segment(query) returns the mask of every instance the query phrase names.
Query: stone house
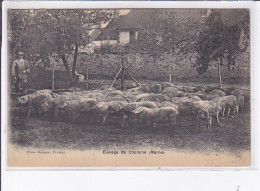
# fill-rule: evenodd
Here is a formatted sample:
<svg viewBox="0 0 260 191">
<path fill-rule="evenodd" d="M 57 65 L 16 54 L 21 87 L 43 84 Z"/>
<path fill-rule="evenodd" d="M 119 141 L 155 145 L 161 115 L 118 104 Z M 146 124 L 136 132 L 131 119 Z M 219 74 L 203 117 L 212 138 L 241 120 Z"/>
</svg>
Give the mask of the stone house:
<svg viewBox="0 0 260 191">
<path fill-rule="evenodd" d="M 154 9 L 132 9 L 128 14 L 119 16 L 118 18 L 112 21 L 103 29 L 102 29 L 100 33 L 94 41 L 94 43 L 99 44 L 103 44 L 107 43 L 112 44 L 117 44 L 117 43 L 122 45 L 130 43 L 138 39 L 138 33 L 141 28 L 147 28 L 152 27 L 154 23 L 158 20 L 158 17 L 167 17 L 167 11 L 170 9 L 162 9 L 158 10 Z M 175 21 L 180 24 L 183 22 L 194 22 L 195 20 L 203 22 L 210 12 L 208 9 L 175 9 Z"/>
</svg>

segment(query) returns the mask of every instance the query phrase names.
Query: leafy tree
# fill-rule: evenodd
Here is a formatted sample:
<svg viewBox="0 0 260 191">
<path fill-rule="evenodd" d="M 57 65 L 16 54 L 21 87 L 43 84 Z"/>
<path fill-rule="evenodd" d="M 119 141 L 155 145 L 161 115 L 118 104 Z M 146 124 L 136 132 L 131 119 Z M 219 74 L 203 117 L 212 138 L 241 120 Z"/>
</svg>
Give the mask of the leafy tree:
<svg viewBox="0 0 260 191">
<path fill-rule="evenodd" d="M 56 9 L 49 9 L 45 10 L 9 10 L 8 14 L 9 18 L 8 28 L 9 30 L 10 52 L 13 56 L 18 50 L 23 50 L 29 60 L 34 60 L 35 56 L 38 55 L 44 60 L 45 59 L 54 52 L 56 52 L 62 60 L 65 68 L 70 78 L 71 82 L 75 81 L 75 75 L 77 59 L 78 49 L 79 46 L 88 44 L 89 38 L 89 31 L 94 29 L 100 27 L 102 23 L 107 22 L 113 16 L 113 12 L 104 10 L 64 9 L 60 10 Z M 74 53 L 73 65 L 71 70 L 68 60 L 68 55 Z"/>
<path fill-rule="evenodd" d="M 200 32 L 199 38 L 196 44 L 196 51 L 199 55 L 197 60 L 196 67 L 199 74 L 202 74 L 206 72 L 208 68 L 213 62 L 211 61 L 217 61 L 218 65 L 218 69 L 219 81 L 221 87 L 222 85 L 221 66 L 224 64 L 225 54 L 227 54 L 227 66 L 230 70 L 230 66 L 235 64 L 236 55 L 247 50 L 249 43 L 249 13 L 245 10 L 228 10 L 229 12 L 225 10 L 212 10 L 211 14 L 210 14 L 205 23 L 204 30 Z M 230 17 L 235 13 L 237 14 L 243 15 L 243 17 L 239 19 Z M 232 20 L 234 22 L 229 22 L 228 20 Z"/>
<path fill-rule="evenodd" d="M 200 24 L 199 20 L 197 20 L 189 16 L 189 12 L 184 12 L 188 10 L 185 10 L 180 13 L 173 10 L 163 10 L 159 11 L 155 22 L 150 22 L 153 24 L 148 27 L 143 27 L 140 31 L 139 39 L 135 44 L 136 49 L 141 49 L 145 51 L 151 52 L 156 55 L 166 53 L 170 54 L 173 60 L 177 55 L 184 54 L 184 55 L 192 51 L 194 47 L 195 42 L 200 30 Z M 174 63 L 172 59 L 166 66 L 169 74 L 169 81 L 171 81 L 171 71 Z M 182 20 L 178 18 L 178 15 L 183 15 L 187 14 L 187 18 Z"/>
<path fill-rule="evenodd" d="M 147 51 L 165 52 L 170 53 L 174 56 L 175 55 L 181 52 L 188 52 L 192 46 L 192 42 L 198 33 L 200 27 L 200 23 L 192 17 L 188 16 L 187 19 L 178 19 L 178 14 L 185 14 L 185 11 L 180 13 L 173 10 L 160 10 L 157 14 L 154 22 L 147 23 L 147 26 L 142 27 L 139 32 L 140 34 L 138 40 L 135 44 L 137 49 L 141 49 Z"/>
</svg>

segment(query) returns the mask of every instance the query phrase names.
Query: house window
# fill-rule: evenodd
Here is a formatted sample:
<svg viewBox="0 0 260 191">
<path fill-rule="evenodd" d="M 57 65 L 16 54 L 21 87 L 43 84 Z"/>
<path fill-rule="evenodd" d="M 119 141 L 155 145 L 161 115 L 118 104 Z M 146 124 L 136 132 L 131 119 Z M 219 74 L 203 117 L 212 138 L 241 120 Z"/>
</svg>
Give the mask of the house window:
<svg viewBox="0 0 260 191">
<path fill-rule="evenodd" d="M 130 37 L 129 31 L 120 31 L 119 34 L 119 43 L 125 44 L 129 43 Z"/>
<path fill-rule="evenodd" d="M 119 31 L 119 43 L 124 44 L 126 44 L 134 41 L 137 40 L 138 33 L 136 32 L 138 31 L 132 30 L 126 30 L 124 31 Z"/>
<path fill-rule="evenodd" d="M 136 40 L 136 31 L 130 31 L 130 37 L 129 41 L 132 42 Z"/>
</svg>

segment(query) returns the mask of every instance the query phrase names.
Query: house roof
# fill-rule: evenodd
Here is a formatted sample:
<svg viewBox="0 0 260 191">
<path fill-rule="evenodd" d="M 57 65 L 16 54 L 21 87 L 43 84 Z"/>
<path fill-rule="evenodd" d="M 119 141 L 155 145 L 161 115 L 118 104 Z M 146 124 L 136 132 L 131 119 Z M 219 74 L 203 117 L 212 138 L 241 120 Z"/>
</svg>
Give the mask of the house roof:
<svg viewBox="0 0 260 191">
<path fill-rule="evenodd" d="M 134 9 L 136 10 L 132 10 L 126 15 L 124 15 L 120 16 L 114 24 L 115 28 L 119 29 L 117 30 L 128 29 L 136 29 L 141 28 L 151 22 L 155 21 L 156 15 L 158 15 L 159 11 L 154 9 Z"/>
<path fill-rule="evenodd" d="M 104 28 L 95 40 L 97 41 L 104 40 L 118 40 L 118 30 L 134 29 L 137 30 L 142 27 L 143 27 L 148 24 L 152 24 L 151 23 L 155 18 L 158 13 L 159 12 L 153 9 L 146 10 L 142 9 L 134 9 L 136 10 L 131 10 L 128 14 L 119 16 L 118 18 L 110 22 L 105 29 Z"/>
<path fill-rule="evenodd" d="M 95 40 L 99 35 L 101 32 L 101 30 L 99 29 L 94 29 L 93 32 L 92 31 L 89 35 L 89 42 L 91 42 Z"/>
<path fill-rule="evenodd" d="M 103 29 L 95 40 L 95 41 L 110 40 L 118 40 L 118 31 L 114 30 L 116 29 L 110 28 L 107 28 Z"/>
</svg>

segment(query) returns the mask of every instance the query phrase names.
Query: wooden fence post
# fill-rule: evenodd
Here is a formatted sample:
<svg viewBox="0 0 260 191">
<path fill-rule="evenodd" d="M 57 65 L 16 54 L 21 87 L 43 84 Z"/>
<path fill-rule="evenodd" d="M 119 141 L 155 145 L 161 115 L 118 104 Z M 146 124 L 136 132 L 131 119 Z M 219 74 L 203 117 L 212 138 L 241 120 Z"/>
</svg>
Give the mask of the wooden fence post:
<svg viewBox="0 0 260 191">
<path fill-rule="evenodd" d="M 121 79 L 121 90 L 124 90 L 124 76 L 125 78 L 124 73 L 124 69 L 125 71 L 124 65 L 124 61 L 122 56 L 122 65 L 121 76 L 122 74 Z"/>
<path fill-rule="evenodd" d="M 87 91 L 89 88 L 89 72 L 87 67 L 87 71 L 85 72 L 87 72 L 86 76 L 87 84 Z"/>
<path fill-rule="evenodd" d="M 169 78 L 169 82 L 172 82 L 172 78 L 171 69 L 171 63 L 170 61 L 168 66 Z"/>
<path fill-rule="evenodd" d="M 219 58 L 218 61 L 218 70 L 219 82 L 221 89 L 222 87 L 222 81 L 221 68 L 220 63 L 221 65 L 221 58 Z"/>
<path fill-rule="evenodd" d="M 54 80 L 55 77 L 54 64 L 53 62 L 52 69 L 52 90 L 56 89 L 55 88 L 55 78 Z"/>
<path fill-rule="evenodd" d="M 50 57 L 50 61 L 52 68 L 52 90 L 56 89 L 55 88 L 55 69 L 54 71 L 55 67 L 54 69 L 55 61 L 54 59 L 51 55 Z"/>
</svg>

